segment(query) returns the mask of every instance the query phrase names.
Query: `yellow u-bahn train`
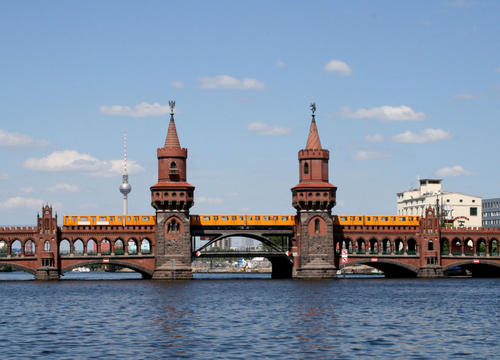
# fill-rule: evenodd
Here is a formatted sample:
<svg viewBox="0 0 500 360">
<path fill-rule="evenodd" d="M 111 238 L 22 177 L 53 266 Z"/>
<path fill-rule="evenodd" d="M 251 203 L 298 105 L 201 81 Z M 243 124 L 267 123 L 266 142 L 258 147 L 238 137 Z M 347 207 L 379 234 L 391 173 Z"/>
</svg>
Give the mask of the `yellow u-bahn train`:
<svg viewBox="0 0 500 360">
<path fill-rule="evenodd" d="M 295 225 L 295 215 L 223 215 L 200 214 L 200 215 L 190 215 L 190 222 L 192 226 L 291 226 Z M 420 221 L 420 216 L 369 215 L 333 215 L 334 224 L 346 226 L 418 226 Z M 99 226 L 119 226 L 123 225 L 123 215 L 64 215 L 63 222 L 63 226 L 78 226 L 82 225 Z M 125 226 L 138 225 L 156 225 L 156 216 L 152 215 L 125 215 Z"/>
<path fill-rule="evenodd" d="M 238 226 L 267 226 L 271 225 L 278 226 L 291 226 L 295 225 L 295 215 L 191 215 L 191 225 L 196 226 L 229 226 L 233 225 Z M 334 224 L 345 226 L 351 225 L 370 226 L 418 226 L 420 221 L 420 217 L 416 216 L 372 215 L 333 215 Z"/>
<path fill-rule="evenodd" d="M 77 226 L 81 225 L 100 226 L 119 226 L 123 225 L 123 220 L 124 215 L 65 215 L 63 219 L 63 226 Z M 156 216 L 152 215 L 125 215 L 125 225 L 129 226 L 132 225 L 156 225 Z"/>
</svg>

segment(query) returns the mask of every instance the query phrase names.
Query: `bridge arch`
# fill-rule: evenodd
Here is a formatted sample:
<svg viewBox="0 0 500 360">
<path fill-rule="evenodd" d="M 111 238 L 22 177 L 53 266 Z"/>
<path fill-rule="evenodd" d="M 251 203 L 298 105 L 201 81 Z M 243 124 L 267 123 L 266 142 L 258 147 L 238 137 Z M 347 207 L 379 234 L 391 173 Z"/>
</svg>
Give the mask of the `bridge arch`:
<svg viewBox="0 0 500 360">
<path fill-rule="evenodd" d="M 418 273 L 418 268 L 408 264 L 398 261 L 390 259 L 378 258 L 375 263 L 371 258 L 366 258 L 347 262 L 344 266 L 351 266 L 361 264 L 370 266 L 379 270 L 383 271 L 386 277 L 394 278 L 403 277 L 416 277 Z"/>
<path fill-rule="evenodd" d="M 203 250 L 211 245 L 216 242 L 224 239 L 230 237 L 240 237 L 251 238 L 271 247 L 273 249 L 282 253 L 282 249 L 277 246 L 269 239 L 264 236 L 259 234 L 235 232 L 235 233 L 224 234 L 216 237 L 205 244 L 199 248 L 195 250 L 195 252 Z"/>
<path fill-rule="evenodd" d="M 500 263 L 495 261 L 481 259 L 479 263 L 475 263 L 473 259 L 468 259 L 454 262 L 443 267 L 443 273 L 457 267 L 471 271 L 473 277 L 500 277 Z"/>
<path fill-rule="evenodd" d="M 220 235 L 211 240 L 193 252 L 195 254 L 202 251 L 214 243 L 229 237 L 243 237 L 256 240 L 270 247 L 272 251 L 261 253 L 258 255 L 266 258 L 271 262 L 272 270 L 271 277 L 275 279 L 280 278 L 291 278 L 293 267 L 293 261 L 292 257 L 286 254 L 285 250 L 278 246 L 266 237 L 260 234 L 244 232 L 235 232 Z M 234 257 L 239 257 L 238 252 L 234 252 Z M 244 254 L 247 256 L 252 252 Z"/>
<path fill-rule="evenodd" d="M 23 265 L 17 264 L 13 262 L 0 262 L 0 266 L 8 266 L 14 269 L 32 274 L 33 275 L 37 274 L 36 273 L 36 270 Z"/>
<path fill-rule="evenodd" d="M 107 258 L 108 262 L 104 263 L 103 259 L 99 259 L 83 260 L 73 264 L 67 266 L 61 269 L 61 275 L 74 269 L 74 268 L 97 264 L 115 265 L 124 267 L 129 268 L 141 274 L 145 278 L 151 278 L 154 270 L 145 267 L 128 261 L 117 259 Z"/>
</svg>

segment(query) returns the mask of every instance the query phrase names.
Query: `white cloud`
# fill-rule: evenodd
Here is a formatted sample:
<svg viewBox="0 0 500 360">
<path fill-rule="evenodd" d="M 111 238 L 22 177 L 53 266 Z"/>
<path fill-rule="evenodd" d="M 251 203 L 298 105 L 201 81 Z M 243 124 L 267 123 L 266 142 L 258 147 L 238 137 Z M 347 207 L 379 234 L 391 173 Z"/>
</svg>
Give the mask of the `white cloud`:
<svg viewBox="0 0 500 360">
<path fill-rule="evenodd" d="M 426 115 L 422 112 L 418 112 L 414 111 L 411 107 L 405 105 L 397 106 L 391 106 L 383 105 L 385 106 L 375 107 L 367 109 L 362 108 L 352 111 L 347 107 L 342 108 L 340 115 L 343 117 L 360 119 L 365 118 L 374 118 L 383 121 L 417 121 L 425 119 Z"/>
<path fill-rule="evenodd" d="M 329 72 L 333 72 L 338 73 L 338 74 L 343 76 L 347 76 L 351 74 L 351 68 L 344 62 L 340 60 L 337 60 L 333 59 L 324 66 L 324 69 Z"/>
<path fill-rule="evenodd" d="M 366 141 L 373 143 L 376 143 L 384 141 L 384 136 L 380 134 L 376 133 L 378 134 L 368 135 L 365 137 Z"/>
<path fill-rule="evenodd" d="M 208 204 L 221 204 L 225 201 L 222 198 L 218 197 L 211 198 L 209 197 L 200 196 L 195 199 L 196 201 L 197 202 L 201 204 L 201 203 Z"/>
<path fill-rule="evenodd" d="M 453 98 L 455 99 L 466 100 L 479 98 L 484 96 L 483 94 L 479 94 L 463 93 L 464 94 L 459 94 L 454 96 Z"/>
<path fill-rule="evenodd" d="M 158 103 L 154 103 L 150 104 L 146 102 L 143 102 L 139 104 L 132 108 L 128 106 L 117 105 L 107 106 L 101 106 L 99 111 L 103 114 L 108 115 L 124 116 L 137 117 L 146 117 L 161 116 L 170 113 L 169 105 L 162 105 Z"/>
<path fill-rule="evenodd" d="M 8 176 L 9 178 L 8 174 L 4 173 L 0 173 L 0 181 L 3 180 L 8 180 Z"/>
<path fill-rule="evenodd" d="M 29 186 L 27 187 L 25 187 L 21 188 L 21 192 L 24 194 L 29 194 L 34 192 L 36 190 L 33 187 Z"/>
<path fill-rule="evenodd" d="M 453 166 L 447 166 L 437 170 L 436 173 L 437 176 L 444 177 L 464 176 L 468 176 L 472 175 L 472 173 L 464 169 L 464 167 L 460 165 L 455 165 Z"/>
<path fill-rule="evenodd" d="M 199 78 L 199 87 L 203 89 L 260 89 L 264 88 L 264 84 L 256 79 L 248 78 L 238 79 L 234 77 L 227 75 L 220 75 L 213 77 L 203 77 Z"/>
<path fill-rule="evenodd" d="M 289 135 L 291 131 L 290 128 L 279 126 L 274 126 L 261 122 L 253 122 L 248 124 L 247 128 L 250 132 L 251 131 L 255 132 L 260 135 L 271 136 Z"/>
<path fill-rule="evenodd" d="M 23 165 L 26 169 L 41 171 L 77 171 L 86 173 L 91 176 L 104 177 L 115 176 L 121 174 L 123 166 L 123 160 L 100 160 L 88 154 L 82 154 L 74 150 L 65 150 L 61 151 L 56 151 L 42 158 L 30 158 L 25 161 Z M 127 160 L 127 169 L 129 174 L 141 172 L 145 170 L 133 160 Z"/>
<path fill-rule="evenodd" d="M 30 209 L 39 209 L 43 206 L 44 202 L 43 200 L 31 198 L 27 198 L 18 196 L 14 197 L 12 197 L 2 202 L 0 202 L 0 208 L 5 209 L 23 208 Z"/>
<path fill-rule="evenodd" d="M 75 192 L 79 191 L 79 187 L 77 186 L 64 183 L 60 183 L 46 189 L 50 192 Z"/>
<path fill-rule="evenodd" d="M 35 139 L 30 136 L 25 134 L 15 133 L 10 133 L 0 128 L 0 147 L 4 147 L 27 146 L 45 146 L 49 144 L 49 142 L 45 140 L 39 140 Z"/>
<path fill-rule="evenodd" d="M 276 66 L 279 67 L 284 67 L 286 64 L 282 61 L 281 60 L 277 60 L 276 62 Z"/>
<path fill-rule="evenodd" d="M 380 151 L 369 151 L 361 150 L 356 152 L 352 158 L 354 159 L 352 160 L 370 160 L 384 158 L 390 157 L 390 154 L 386 152 Z"/>
<path fill-rule="evenodd" d="M 450 139 L 451 137 L 450 133 L 442 129 L 435 129 L 429 128 L 425 129 L 419 133 L 415 133 L 411 131 L 407 131 L 400 134 L 394 135 L 392 138 L 393 141 L 403 143 L 410 143 L 417 144 L 431 142 L 435 142 Z"/>
<path fill-rule="evenodd" d="M 177 88 L 179 89 L 184 87 L 184 83 L 181 81 L 174 81 L 176 82 L 172 82 L 171 85 L 172 87 Z"/>
</svg>

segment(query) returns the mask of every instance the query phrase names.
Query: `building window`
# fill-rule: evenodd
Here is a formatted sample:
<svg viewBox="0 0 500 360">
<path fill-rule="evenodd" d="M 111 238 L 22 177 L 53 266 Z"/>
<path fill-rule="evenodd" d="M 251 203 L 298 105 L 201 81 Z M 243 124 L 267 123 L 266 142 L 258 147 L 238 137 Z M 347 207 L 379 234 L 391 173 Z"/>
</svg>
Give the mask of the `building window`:
<svg viewBox="0 0 500 360">
<path fill-rule="evenodd" d="M 471 207 L 470 210 L 470 216 L 477 216 L 477 207 Z"/>
<path fill-rule="evenodd" d="M 304 174 L 308 174 L 309 172 L 309 167 L 308 163 L 305 163 L 304 168 Z"/>
<path fill-rule="evenodd" d="M 463 201 L 463 199 L 460 199 L 459 202 L 462 203 Z"/>
<path fill-rule="evenodd" d="M 472 203 L 475 203 L 475 200 L 473 198 Z"/>
<path fill-rule="evenodd" d="M 320 223 L 319 219 L 315 219 L 314 226 L 316 235 L 317 234 L 319 234 L 320 230 Z"/>
</svg>

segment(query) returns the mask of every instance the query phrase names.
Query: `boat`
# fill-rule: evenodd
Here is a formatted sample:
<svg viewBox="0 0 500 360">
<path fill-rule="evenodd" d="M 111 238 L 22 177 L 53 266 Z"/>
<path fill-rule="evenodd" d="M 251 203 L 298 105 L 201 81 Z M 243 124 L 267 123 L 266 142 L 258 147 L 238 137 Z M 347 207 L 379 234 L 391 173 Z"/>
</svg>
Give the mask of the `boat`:
<svg viewBox="0 0 500 360">
<path fill-rule="evenodd" d="M 71 271 L 74 272 L 90 272 L 90 268 L 86 267 L 78 267 L 76 268 L 75 268 Z"/>
</svg>

